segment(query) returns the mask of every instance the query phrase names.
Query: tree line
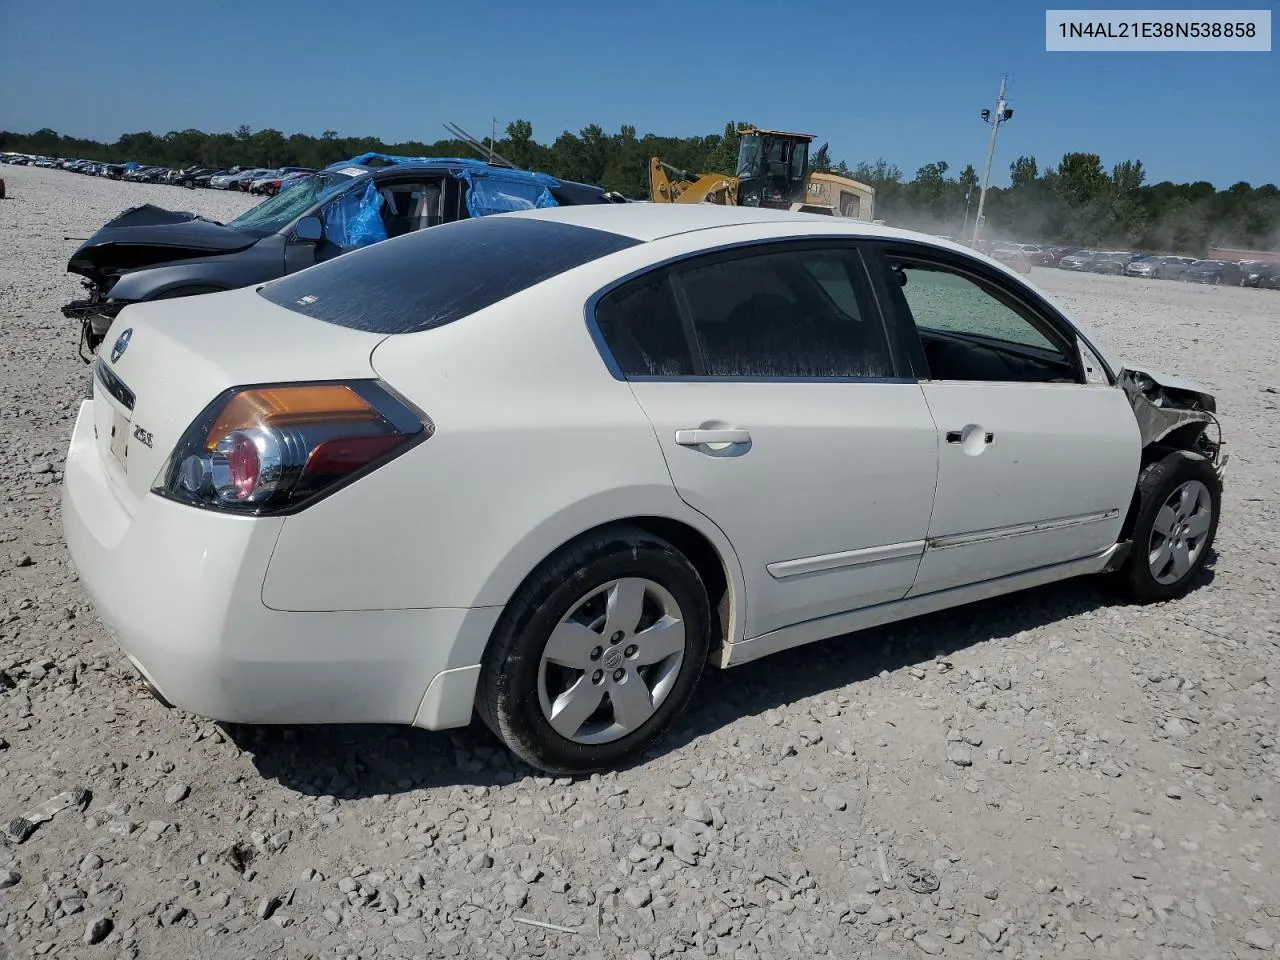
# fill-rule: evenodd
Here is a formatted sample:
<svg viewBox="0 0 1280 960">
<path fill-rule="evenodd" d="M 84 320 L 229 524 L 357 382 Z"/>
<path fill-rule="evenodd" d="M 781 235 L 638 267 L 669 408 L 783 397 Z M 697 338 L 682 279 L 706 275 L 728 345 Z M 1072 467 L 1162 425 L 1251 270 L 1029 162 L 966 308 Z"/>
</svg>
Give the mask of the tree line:
<svg viewBox="0 0 1280 960">
<path fill-rule="evenodd" d="M 984 236 L 1030 242 L 1050 242 L 1203 255 L 1212 245 L 1271 250 L 1280 247 L 1280 192 L 1274 184 L 1255 186 L 1241 181 L 1220 190 L 1209 182 L 1149 184 L 1141 160 L 1124 160 L 1107 169 L 1098 153 L 1070 152 L 1054 164 L 1041 167 L 1034 156 L 1020 156 L 1010 164 L 1011 185 L 987 191 Z M 316 136 L 243 126 L 231 133 L 208 133 L 196 130 L 127 133 L 111 144 L 71 137 L 46 128 L 27 135 L 0 130 L 0 150 L 119 163 L 131 161 L 168 167 L 303 166 L 316 168 L 369 151 L 426 156 L 475 156 L 475 151 L 460 140 L 385 142 L 375 137 L 347 137 L 330 130 Z M 594 123 L 575 133 L 565 130 L 549 144 L 536 142 L 531 122 L 516 119 L 492 147 L 510 162 L 564 179 L 593 183 L 638 199 L 648 199 L 648 165 L 651 155 L 691 172 L 732 174 L 737 156 L 737 128 L 751 124 L 730 122 L 719 134 L 685 137 L 640 135 L 627 124 L 611 135 Z M 955 172 L 947 161 L 923 164 L 909 180 L 901 169 L 883 159 L 849 165 L 831 160 L 826 146 L 815 144 L 814 165 L 865 182 L 876 189 L 876 217 L 889 223 L 957 236 L 971 227 L 978 208 L 979 177 L 972 163 Z"/>
</svg>

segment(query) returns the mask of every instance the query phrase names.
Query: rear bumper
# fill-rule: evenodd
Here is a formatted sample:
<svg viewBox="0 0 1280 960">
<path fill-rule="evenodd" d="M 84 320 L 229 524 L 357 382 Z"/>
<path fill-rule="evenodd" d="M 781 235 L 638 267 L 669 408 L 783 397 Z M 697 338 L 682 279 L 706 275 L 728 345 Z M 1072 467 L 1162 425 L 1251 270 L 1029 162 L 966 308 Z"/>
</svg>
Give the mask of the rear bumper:
<svg viewBox="0 0 1280 960">
<path fill-rule="evenodd" d="M 107 629 L 162 700 L 206 718 L 239 723 L 410 723 L 434 730 L 469 724 L 479 661 L 501 608 L 352 611 L 293 613 L 270 610 L 261 601 L 262 583 L 283 520 L 226 516 L 176 504 L 154 495 L 145 496 L 131 516 L 113 492 L 93 436 L 92 399 L 81 404 L 67 458 L 62 491 L 63 534 L 79 577 Z"/>
</svg>

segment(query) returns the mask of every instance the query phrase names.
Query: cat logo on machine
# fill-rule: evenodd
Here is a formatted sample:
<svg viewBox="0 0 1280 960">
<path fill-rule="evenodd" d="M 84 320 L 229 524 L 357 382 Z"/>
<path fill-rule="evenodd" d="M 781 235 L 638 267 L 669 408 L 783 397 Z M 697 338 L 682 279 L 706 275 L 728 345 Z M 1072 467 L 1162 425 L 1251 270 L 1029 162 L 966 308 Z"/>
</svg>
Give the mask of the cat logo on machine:
<svg viewBox="0 0 1280 960">
<path fill-rule="evenodd" d="M 145 430 L 139 425 L 135 425 L 133 431 L 133 437 L 150 449 L 153 445 L 153 437 L 151 433 Z"/>
</svg>

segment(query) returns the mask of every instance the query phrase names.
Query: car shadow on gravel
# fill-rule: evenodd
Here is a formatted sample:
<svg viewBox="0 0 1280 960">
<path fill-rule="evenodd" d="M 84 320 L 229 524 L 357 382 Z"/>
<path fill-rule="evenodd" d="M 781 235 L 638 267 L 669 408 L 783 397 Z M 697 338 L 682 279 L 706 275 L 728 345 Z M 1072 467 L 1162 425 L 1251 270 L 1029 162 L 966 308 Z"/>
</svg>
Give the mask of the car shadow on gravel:
<svg viewBox="0 0 1280 960">
<path fill-rule="evenodd" d="M 1073 618 L 1121 602 L 1086 579 L 1045 586 L 799 647 L 725 671 L 708 669 L 692 706 L 664 741 L 634 765 L 639 766 L 681 748 L 741 718 L 780 708 L 890 672 Z M 221 725 L 233 742 L 250 756 L 261 776 L 305 795 L 347 799 L 396 796 L 410 791 L 452 786 L 495 787 L 537 774 L 514 759 L 477 719 L 469 728 L 436 733 L 397 725 L 341 725 L 290 727 Z M 1212 582 L 1214 557 L 1211 553 L 1194 586 L 1198 590 Z"/>
</svg>

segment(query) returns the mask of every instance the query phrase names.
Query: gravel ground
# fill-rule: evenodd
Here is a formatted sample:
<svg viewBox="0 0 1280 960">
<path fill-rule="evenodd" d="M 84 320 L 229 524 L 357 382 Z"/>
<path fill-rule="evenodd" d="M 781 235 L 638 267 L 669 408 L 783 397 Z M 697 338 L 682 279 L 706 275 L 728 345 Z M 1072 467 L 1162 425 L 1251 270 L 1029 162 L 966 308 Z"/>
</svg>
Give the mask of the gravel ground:
<svg viewBox="0 0 1280 960">
<path fill-rule="evenodd" d="M 21 843 L 0 838 L 0 957 L 420 958 L 435 957 L 977 957 L 1254 958 L 1280 953 L 1280 831 L 1277 826 L 1277 493 L 1280 294 L 1035 270 L 1033 278 L 1108 339 L 1118 354 L 1201 379 L 1217 392 L 1232 457 L 1216 558 L 1202 585 L 1180 603 L 1140 609 L 1111 602 L 1086 582 L 1064 584 L 800 650 L 711 676 L 669 744 L 632 770 L 576 781 L 532 777 L 478 728 L 445 735 L 398 728 L 227 728 L 162 708 L 142 691 L 88 607 L 60 542 L 58 491 L 62 458 L 87 371 L 75 356 L 76 330 L 56 309 L 78 291 L 63 269 L 76 241 L 127 206 L 146 201 L 226 219 L 247 205 L 244 196 L 103 181 L 56 171 L 6 167 L 10 200 L 0 203 L 3 428 L 8 454 L 0 465 L 0 826 L 47 801 L 62 808 Z"/>
</svg>

